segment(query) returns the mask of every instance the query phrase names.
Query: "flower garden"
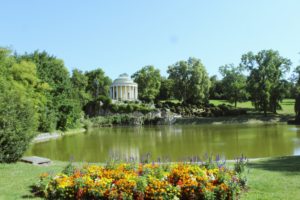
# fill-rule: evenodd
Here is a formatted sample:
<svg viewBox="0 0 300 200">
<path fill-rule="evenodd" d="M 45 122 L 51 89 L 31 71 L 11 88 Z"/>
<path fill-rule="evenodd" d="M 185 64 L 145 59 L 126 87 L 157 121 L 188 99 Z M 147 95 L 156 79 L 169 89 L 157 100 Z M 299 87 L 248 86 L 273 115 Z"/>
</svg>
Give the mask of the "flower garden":
<svg viewBox="0 0 300 200">
<path fill-rule="evenodd" d="M 245 186 L 246 181 L 238 167 L 231 169 L 224 166 L 219 166 L 215 165 L 211 166 L 195 164 L 144 164 L 123 163 L 119 164 L 108 164 L 105 166 L 91 165 L 87 165 L 80 168 L 76 168 L 70 165 L 61 173 L 55 175 L 51 175 L 47 173 L 42 174 L 39 181 L 36 186 L 39 193 L 46 199 L 141 199 L 222 199 L 226 200 L 233 199 L 238 199 Z"/>
</svg>

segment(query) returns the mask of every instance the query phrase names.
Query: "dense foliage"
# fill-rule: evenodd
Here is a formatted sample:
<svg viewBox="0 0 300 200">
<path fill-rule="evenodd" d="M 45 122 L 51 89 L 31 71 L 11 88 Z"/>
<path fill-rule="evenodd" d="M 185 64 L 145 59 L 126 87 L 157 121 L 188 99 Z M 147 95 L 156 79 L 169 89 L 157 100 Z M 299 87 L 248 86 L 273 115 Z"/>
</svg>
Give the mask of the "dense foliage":
<svg viewBox="0 0 300 200">
<path fill-rule="evenodd" d="M 37 75 L 40 80 L 48 85 L 49 85 L 49 89 L 43 93 L 46 97 L 46 101 L 44 106 L 41 111 L 39 122 L 39 131 L 51 131 L 57 129 L 65 130 L 69 128 L 75 128 L 78 124 L 78 119 L 80 118 L 81 114 L 80 102 L 75 98 L 71 82 L 70 76 L 68 71 L 64 65 L 63 61 L 47 54 L 46 52 L 41 52 L 35 51 L 34 53 L 17 56 L 18 60 L 27 60 L 35 63 L 37 71 Z"/>
<path fill-rule="evenodd" d="M 222 83 L 223 87 L 223 94 L 227 100 L 231 103 L 234 103 L 235 107 L 237 106 L 237 102 L 239 102 L 247 100 L 246 81 L 246 76 L 242 74 L 242 71 L 240 67 L 235 67 L 232 65 L 227 65 L 220 67 L 220 69 L 219 70 L 223 77 Z"/>
<path fill-rule="evenodd" d="M 4 49 L 0 49 L 0 124 L 0 162 L 13 162 L 19 159 L 23 154 L 27 148 L 31 140 L 34 136 L 37 125 L 37 121 L 39 116 L 38 112 L 43 105 L 43 96 L 40 92 L 44 90 L 40 84 L 35 72 L 35 65 L 32 63 L 24 61 L 18 62 L 14 57 L 10 55 L 10 51 Z"/>
<path fill-rule="evenodd" d="M 168 68 L 169 79 L 173 80 L 174 84 L 174 95 L 176 99 L 181 100 L 185 103 L 198 105 L 204 103 L 208 102 L 210 83 L 209 77 L 204 66 L 199 59 L 194 58 L 190 58 L 186 61 L 180 61 L 172 65 Z"/>
<path fill-rule="evenodd" d="M 291 60 L 281 57 L 277 51 L 269 50 L 264 50 L 255 54 L 251 52 L 247 53 L 242 56 L 241 65 L 245 68 L 250 71 L 250 74 L 247 81 L 248 90 L 250 94 L 250 98 L 253 104 L 257 110 L 262 110 L 266 116 L 268 110 L 276 114 L 276 109 L 280 109 L 280 105 L 279 103 L 284 97 L 285 91 L 283 77 L 284 75 L 289 69 L 291 65 Z"/>
<path fill-rule="evenodd" d="M 148 102 L 153 102 L 155 98 L 156 98 L 160 91 L 161 84 L 161 80 L 160 71 L 152 66 L 146 66 L 132 75 L 133 80 L 138 84 L 138 90 L 139 90 L 138 94 L 138 98 L 143 101 Z"/>
<path fill-rule="evenodd" d="M 236 171 L 225 167 L 224 165 L 208 165 L 205 163 L 200 165 L 192 164 L 144 164 L 124 163 L 122 164 L 109 164 L 105 166 L 89 165 L 85 166 L 81 169 L 77 169 L 69 165 L 62 173 L 52 176 L 46 173 L 41 175 L 39 183 L 37 185 L 38 190 L 46 199 L 142 199 L 182 199 L 186 200 L 191 199 L 220 199 L 227 200 L 236 199 L 245 186 L 245 177 L 241 176 L 242 172 L 240 167 L 236 167 Z"/>
</svg>

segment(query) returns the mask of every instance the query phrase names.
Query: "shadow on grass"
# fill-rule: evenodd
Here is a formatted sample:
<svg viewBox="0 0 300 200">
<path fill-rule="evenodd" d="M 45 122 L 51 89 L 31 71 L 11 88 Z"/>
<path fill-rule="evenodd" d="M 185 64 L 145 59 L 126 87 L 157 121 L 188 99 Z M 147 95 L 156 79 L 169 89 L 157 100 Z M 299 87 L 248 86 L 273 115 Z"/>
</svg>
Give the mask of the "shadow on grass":
<svg viewBox="0 0 300 200">
<path fill-rule="evenodd" d="M 30 186 L 29 185 L 29 189 L 31 190 L 29 190 L 31 194 L 25 195 L 22 196 L 22 199 L 34 199 L 38 198 L 39 199 L 43 199 L 44 197 L 43 193 L 38 191 L 38 188 L 34 185 Z"/>
<path fill-rule="evenodd" d="M 254 168 L 272 171 L 276 171 L 285 173 L 289 172 L 293 172 L 300 173 L 300 156 L 287 156 L 285 157 L 280 157 L 272 158 L 265 160 L 249 163 L 248 166 L 250 168 Z"/>
</svg>

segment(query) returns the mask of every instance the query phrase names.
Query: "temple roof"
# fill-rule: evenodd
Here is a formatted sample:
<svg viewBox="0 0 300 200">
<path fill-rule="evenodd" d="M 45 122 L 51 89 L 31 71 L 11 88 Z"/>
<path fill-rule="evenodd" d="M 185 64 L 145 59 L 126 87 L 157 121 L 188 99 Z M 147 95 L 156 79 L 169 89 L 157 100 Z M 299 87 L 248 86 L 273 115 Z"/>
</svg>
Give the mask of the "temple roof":
<svg viewBox="0 0 300 200">
<path fill-rule="evenodd" d="M 124 73 L 122 74 L 118 77 L 118 78 L 113 81 L 112 86 L 119 85 L 136 85 L 138 84 L 134 82 L 128 75 L 129 74 Z"/>
</svg>

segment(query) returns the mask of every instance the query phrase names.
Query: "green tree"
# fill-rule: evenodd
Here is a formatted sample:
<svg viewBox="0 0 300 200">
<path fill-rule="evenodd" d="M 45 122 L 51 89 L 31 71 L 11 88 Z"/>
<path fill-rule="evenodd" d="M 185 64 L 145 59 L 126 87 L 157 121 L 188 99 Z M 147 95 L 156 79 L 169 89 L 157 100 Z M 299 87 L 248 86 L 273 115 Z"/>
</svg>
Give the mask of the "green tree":
<svg viewBox="0 0 300 200">
<path fill-rule="evenodd" d="M 172 79 L 174 82 L 174 94 L 176 99 L 181 100 L 185 103 L 196 104 L 207 103 L 209 94 L 210 82 L 209 77 L 204 66 L 199 59 L 193 58 L 189 58 L 188 61 L 180 61 L 176 63 L 168 68 L 169 79 Z"/>
<path fill-rule="evenodd" d="M 294 84 L 295 101 L 294 110 L 296 114 L 296 115 L 295 119 L 296 123 L 300 123 L 300 65 L 296 67 L 293 72 L 292 77 L 292 81 Z"/>
<path fill-rule="evenodd" d="M 76 127 L 81 116 L 80 102 L 74 95 L 69 72 L 64 65 L 63 61 L 53 56 L 48 55 L 46 51 L 42 52 L 35 51 L 34 53 L 17 56 L 18 59 L 25 59 L 31 61 L 35 63 L 37 68 L 37 75 L 40 80 L 49 85 L 50 89 L 44 94 L 46 97 L 46 104 L 42 112 L 40 120 L 39 131 L 50 131 L 54 129 L 59 129 L 64 130 Z"/>
<path fill-rule="evenodd" d="M 251 100 L 256 109 L 263 111 L 266 116 L 268 111 L 270 111 L 276 114 L 276 110 L 281 108 L 279 102 L 284 98 L 284 94 L 282 84 L 283 75 L 288 71 L 291 65 L 291 60 L 287 59 L 280 56 L 278 51 L 270 50 L 263 50 L 255 54 L 249 52 L 243 55 L 241 61 L 241 66 L 249 70 L 250 74 L 247 81 L 247 85 Z"/>
<path fill-rule="evenodd" d="M 159 70 L 154 68 L 154 66 L 146 66 L 132 75 L 133 80 L 138 84 L 138 91 L 139 99 L 144 101 L 147 102 L 153 102 L 153 101 L 158 95 L 160 91 L 161 81 L 161 77 L 160 72 Z"/>
<path fill-rule="evenodd" d="M 157 100 L 168 100 L 173 98 L 174 96 L 173 91 L 174 81 L 171 79 L 169 79 L 165 77 L 161 77 L 161 84 L 159 94 L 157 97 Z"/>
<path fill-rule="evenodd" d="M 109 77 L 105 75 L 104 71 L 102 69 L 98 68 L 99 69 L 92 70 L 85 73 L 85 75 L 87 78 L 88 82 L 87 87 L 87 91 L 92 97 L 94 101 L 98 99 L 100 95 L 101 96 L 109 96 L 109 91 L 111 83 L 112 83 L 110 78 Z"/>
<path fill-rule="evenodd" d="M 225 98 L 231 103 L 234 103 L 235 107 L 237 107 L 237 102 L 245 101 L 247 99 L 246 84 L 246 77 L 242 74 L 242 70 L 241 67 L 235 67 L 233 64 L 229 65 L 222 66 L 218 69 L 223 77 L 222 81 L 224 94 Z"/>
<path fill-rule="evenodd" d="M 209 92 L 209 98 L 212 99 L 225 99 L 224 92 L 224 90 L 223 85 L 221 80 L 218 80 L 217 76 L 215 75 L 214 75 L 210 77 L 211 86 Z"/>
<path fill-rule="evenodd" d="M 88 102 L 91 99 L 91 95 L 86 91 L 88 84 L 88 77 L 84 75 L 85 74 L 81 71 L 77 69 L 75 69 L 72 71 L 72 75 L 71 79 L 74 96 L 79 100 L 81 107 L 84 107 Z"/>
<path fill-rule="evenodd" d="M 39 79 L 36 76 L 36 69 L 34 64 L 29 62 L 23 61 L 19 62 L 12 56 L 9 50 L 0 48 L 0 162 L 15 162 L 21 157 L 28 147 L 31 140 L 35 135 L 38 117 L 38 112 L 40 104 L 39 100 L 37 99 L 40 95 L 37 88 Z"/>
<path fill-rule="evenodd" d="M 91 116 L 89 117 L 97 116 L 100 114 L 100 110 L 105 108 L 108 107 L 111 102 L 111 100 L 109 96 L 109 91 L 111 83 L 111 79 L 107 76 L 105 74 L 103 70 L 99 68 L 94 70 L 86 72 L 85 75 L 87 77 L 87 81 L 86 92 L 88 93 L 89 99 L 88 103 L 84 106 L 84 110 L 86 115 Z"/>
</svg>

